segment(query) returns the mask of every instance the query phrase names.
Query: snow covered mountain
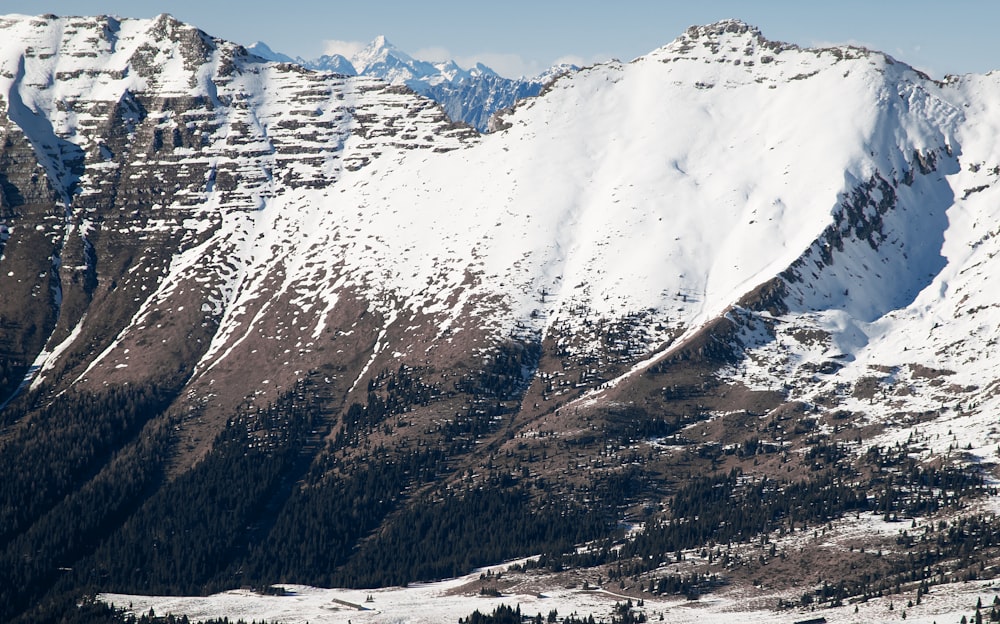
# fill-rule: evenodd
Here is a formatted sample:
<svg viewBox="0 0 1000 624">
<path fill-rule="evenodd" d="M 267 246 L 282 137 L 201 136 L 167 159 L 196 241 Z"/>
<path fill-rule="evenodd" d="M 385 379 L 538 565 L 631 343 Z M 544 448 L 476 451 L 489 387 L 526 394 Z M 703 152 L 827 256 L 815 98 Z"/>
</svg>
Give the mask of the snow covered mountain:
<svg viewBox="0 0 1000 624">
<path fill-rule="evenodd" d="M 262 41 L 248 47 L 248 51 L 268 60 L 280 62 L 295 62 L 309 69 L 352 75 L 374 76 L 395 85 L 404 85 L 442 105 L 450 119 L 468 124 L 483 132 L 489 131 L 489 119 L 498 111 L 508 108 L 521 99 L 538 95 L 547 84 L 561 75 L 579 69 L 571 65 L 555 66 L 537 77 L 505 78 L 481 63 L 470 69 L 463 69 L 453 61 L 432 63 L 415 59 L 388 42 L 384 36 L 379 36 L 363 49 L 349 59 L 339 54 L 326 55 L 310 60 L 299 58 L 293 60 L 286 55 L 274 52 Z"/>
<path fill-rule="evenodd" d="M 601 573 L 651 585 L 680 551 L 831 522 L 849 510 L 953 519 L 994 468 L 1000 367 L 995 269 L 1000 75 L 973 75 L 937 82 L 882 53 L 851 47 L 808 49 L 767 40 L 755 28 L 734 20 L 690 29 L 671 43 L 632 62 L 603 64 L 563 77 L 494 119 L 495 131 L 484 136 L 451 122 L 434 103 L 378 78 L 309 71 L 263 58 L 164 15 L 152 20 L 7 16 L 0 20 L 0 417 L 0 557 L 0 602 L 17 614 L 51 590 L 53 566 L 72 568 L 68 586 L 151 593 L 286 582 L 370 586 L 446 576 L 519 555 L 569 556 L 574 544 L 616 536 L 625 520 L 646 526 L 628 545 L 582 551 Z M 684 505 L 686 492 L 720 491 L 726 507 L 757 486 L 758 505 L 777 491 L 803 506 L 740 515 L 768 520 L 732 534 L 736 520 Z M 739 560 L 711 552 L 704 560 L 738 583 L 757 583 L 774 552 Z M 378 44 L 358 66 L 401 75 L 424 65 L 382 55 Z M 873 542 L 835 573 L 845 589 L 868 564 Z M 934 564 L 967 575 L 979 561 L 951 558 L 939 539 Z M 877 560 L 891 579 L 912 573 L 902 556 Z M 809 555 L 790 545 L 787 555 L 807 569 Z M 978 544 L 984 567 L 996 553 Z"/>
</svg>

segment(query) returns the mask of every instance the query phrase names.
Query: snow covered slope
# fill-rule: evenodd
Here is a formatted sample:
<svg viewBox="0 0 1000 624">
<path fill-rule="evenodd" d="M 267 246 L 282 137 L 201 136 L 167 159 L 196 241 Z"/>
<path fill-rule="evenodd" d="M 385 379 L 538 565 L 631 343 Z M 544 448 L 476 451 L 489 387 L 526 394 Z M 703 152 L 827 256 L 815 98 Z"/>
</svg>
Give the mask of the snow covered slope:
<svg viewBox="0 0 1000 624">
<path fill-rule="evenodd" d="M 790 397 L 816 403 L 830 402 L 862 419 L 901 426 L 887 440 L 918 439 L 929 453 L 945 453 L 954 447 L 970 450 L 981 460 L 992 461 L 997 433 L 991 421 L 997 407 L 995 390 L 1000 369 L 992 346 L 996 341 L 996 294 L 992 289 L 996 199 L 997 157 L 995 147 L 996 114 L 997 78 L 992 75 L 951 78 L 945 84 L 921 83 L 904 98 L 888 100 L 892 105 L 922 110 L 925 119 L 940 119 L 943 146 L 915 156 L 917 175 L 896 185 L 900 170 L 883 163 L 866 193 L 844 198 L 847 217 L 817 243 L 789 281 L 788 312 L 775 317 L 776 337 L 753 350 L 748 366 L 733 374 L 756 386 L 784 385 Z M 808 266 L 822 255 L 819 245 L 844 247 L 830 252 L 831 262 Z M 925 426 L 913 424 L 931 418 Z"/>
<path fill-rule="evenodd" d="M 921 173 L 921 158 L 936 159 L 940 168 L 958 169 L 953 149 L 960 111 L 916 72 L 881 55 L 857 51 L 780 49 L 738 24 L 724 24 L 686 37 L 633 63 L 599 66 L 555 83 L 545 97 L 526 102 L 504 120 L 508 128 L 481 140 L 478 146 L 432 159 L 407 159 L 377 188 L 347 183 L 349 203 L 367 206 L 347 228 L 376 232 L 382 241 L 361 261 L 365 272 L 394 265 L 401 269 L 382 277 L 395 293 L 418 292 L 431 270 L 413 271 L 425 257 L 422 241 L 443 241 L 446 254 L 457 263 L 453 283 L 466 271 L 480 277 L 471 289 L 489 293 L 504 292 L 510 305 L 486 315 L 527 324 L 542 334 L 554 325 L 580 326 L 584 313 L 608 318 L 647 310 L 651 322 L 674 334 L 719 316 L 747 293 L 803 260 L 815 245 L 826 245 L 827 229 L 842 221 L 848 200 L 880 176 L 898 184 L 889 218 L 918 205 L 942 212 L 951 193 L 940 172 Z M 865 275 L 871 290 L 848 298 L 851 313 L 871 319 L 907 303 L 924 284 L 938 254 L 929 244 L 942 237 L 943 218 L 895 228 L 884 277 Z M 859 277 L 843 273 L 837 261 L 821 282 L 804 275 L 800 305 L 811 309 L 830 296 L 842 297 L 845 282 Z M 858 245 L 842 254 L 863 263 L 869 251 Z"/>
<path fill-rule="evenodd" d="M 299 358 L 316 348 L 346 291 L 361 297 L 390 325 L 397 319 L 428 316 L 438 328 L 428 336 L 392 345 L 392 353 L 412 356 L 469 319 L 496 338 L 515 331 L 571 342 L 598 319 L 642 318 L 632 356 L 648 353 L 722 315 L 757 287 L 782 279 L 788 323 L 837 327 L 824 349 L 838 348 L 861 365 L 902 365 L 872 350 L 887 340 L 893 352 L 915 326 L 977 318 L 956 310 L 987 309 L 969 266 L 980 266 L 991 239 L 984 233 L 993 163 L 987 145 L 991 77 L 978 77 L 940 85 L 882 54 L 851 48 L 807 50 L 768 41 L 738 21 L 693 29 L 669 45 L 631 63 L 601 65 L 556 82 L 544 97 L 527 101 L 502 119 L 503 131 L 464 143 L 420 100 L 368 79 L 295 72 L 290 66 L 262 64 L 233 47 L 163 16 L 153 21 L 8 18 L 2 85 L 12 134 L 24 133 L 68 217 L 54 232 L 87 245 L 129 211 L 143 218 L 117 226 L 179 245 L 161 257 L 133 315 L 74 378 L 127 376 L 139 342 L 162 328 L 149 319 L 168 312 L 179 322 L 211 323 L 194 366 L 195 380 L 219 366 L 252 336 L 276 341 L 282 325 L 261 329 L 273 305 L 295 323 Z M 152 198 L 132 207 L 114 182 L 125 174 L 157 178 Z M 141 254 L 118 280 L 146 271 Z M 378 338 L 371 347 L 373 360 L 390 347 Z M 772 376 L 755 369 L 744 373 L 768 385 Z M 948 340 L 923 352 L 929 365 Z M 793 368 L 821 355 L 787 357 Z M 759 347 L 767 351 L 782 343 L 781 333 Z M 99 130 L 121 123 L 122 137 Z M 575 350 L 594 350 L 596 343 L 583 341 Z M 83 263 L 59 271 L 84 271 Z"/>
</svg>

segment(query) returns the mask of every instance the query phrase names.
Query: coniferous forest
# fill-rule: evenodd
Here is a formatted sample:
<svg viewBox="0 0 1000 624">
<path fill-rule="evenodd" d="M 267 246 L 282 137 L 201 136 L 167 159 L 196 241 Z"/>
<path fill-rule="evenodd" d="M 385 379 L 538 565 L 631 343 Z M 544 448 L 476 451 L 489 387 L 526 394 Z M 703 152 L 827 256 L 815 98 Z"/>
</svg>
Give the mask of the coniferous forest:
<svg viewBox="0 0 1000 624">
<path fill-rule="evenodd" d="M 433 391 L 416 387 L 405 369 L 372 384 L 368 405 L 352 405 L 338 434 L 320 443 L 335 423 L 318 392 L 304 382 L 266 409 L 248 408 L 233 416 L 208 453 L 193 469 L 170 479 L 165 454 L 171 435 L 165 427 L 143 428 L 143 415 L 156 411 L 156 393 L 120 393 L 82 397 L 72 409 L 47 411 L 48 423 L 60 428 L 51 445 L 34 456 L 0 455 L 14 478 L 3 482 L 6 499 L 23 498 L 27 504 L 5 506 L 5 544 L 2 569 L 5 615 L 31 621 L 69 617 L 63 611 L 84 591 L 110 590 L 139 593 L 204 593 L 242 586 L 263 587 L 287 581 L 325 586 L 375 587 L 448 577 L 511 557 L 542 553 L 531 565 L 553 569 L 605 566 L 609 580 L 647 575 L 686 549 L 751 541 L 775 532 L 805 531 L 850 513 L 875 512 L 890 518 L 929 515 L 988 491 L 979 474 L 958 468 L 920 466 L 904 448 L 870 448 L 859 471 L 835 449 L 821 451 L 834 461 L 805 481 L 748 476 L 736 469 L 692 480 L 671 495 L 667 514 L 624 543 L 612 538 L 614 511 L 629 503 L 626 484 L 606 483 L 606 498 L 587 508 L 564 496 L 554 496 L 509 473 L 498 471 L 466 492 L 436 487 L 450 471 L 451 447 L 419 446 L 405 450 L 372 445 L 362 461 L 346 461 L 345 451 L 404 411 L 403 396 L 432 401 Z M 878 575 L 845 580 L 822 599 L 841 600 L 852 595 L 882 595 L 900 581 L 941 582 L 934 566 L 959 556 L 974 571 L 978 553 L 1000 545 L 1000 522 L 984 515 L 916 532 L 903 543 L 908 554 Z M 654 576 L 648 578 L 651 591 L 691 596 L 711 591 L 725 581 L 718 578 Z M 123 621 L 124 615 L 92 606 L 72 612 L 83 621 Z M 116 428 L 87 425 L 92 413 L 117 413 Z M 109 468 L 88 476 L 86 467 L 100 454 L 114 455 Z M 458 425 L 464 434 L 481 427 L 472 415 Z M 573 546 L 598 538 L 594 548 L 577 553 Z M 496 402 L 489 419 L 504 408 Z M 388 517 L 394 521 L 373 536 Z M 379 384 L 394 391 L 380 396 Z M 715 546 L 720 561 L 729 554 Z M 419 501 L 408 497 L 421 488 Z"/>
<path fill-rule="evenodd" d="M 406 367 L 379 375 L 370 383 L 367 404 L 351 404 L 340 419 L 329 408 L 331 397 L 313 382 L 302 382 L 265 408 L 246 406 L 238 410 L 212 442 L 211 449 L 192 469 L 173 475 L 171 461 L 176 418 L 164 412 L 169 392 L 128 388 L 55 401 L 29 422 L 15 409 L 3 413 L 16 437 L 0 456 L 4 471 L 0 565 L 0 617 L 37 621 L 82 595 L 102 591 L 149 593 L 204 593 L 235 587 L 294 582 L 328 586 L 374 587 L 447 577 L 506 558 L 544 552 L 562 553 L 583 541 L 606 534 L 614 524 L 612 510 L 625 500 L 607 500 L 599 512 L 559 495 L 550 495 L 497 468 L 484 481 L 463 491 L 442 487 L 457 457 L 498 426 L 522 390 L 522 367 L 534 356 L 530 349 L 520 349 L 479 372 L 459 379 L 450 394 L 467 397 L 465 406 L 425 443 L 389 446 L 369 444 L 372 434 L 398 425 L 412 404 L 438 401 L 443 392 L 423 383 Z M 389 527 L 372 540 L 372 531 L 389 519 Z M 30 395 L 18 404 L 31 407 Z"/>
<path fill-rule="evenodd" d="M 302 381 L 264 409 L 247 404 L 232 415 L 207 454 L 188 471 L 171 474 L 172 419 L 158 419 L 170 393 L 160 390 L 119 389 L 52 403 L 30 427 L 22 427 L 18 411 L 4 413 L 18 442 L 0 457 L 5 472 L 0 582 L 4 618 L 26 621 L 162 621 L 132 617 L 91 603 L 76 609 L 80 596 L 101 592 L 193 594 L 285 583 L 372 588 L 449 577 L 516 556 L 539 555 L 521 569 L 598 568 L 609 580 L 638 579 L 654 593 L 698 596 L 725 584 L 725 575 L 663 575 L 655 570 L 687 550 L 707 547 L 711 557 L 726 565 L 734 559 L 726 546 L 809 530 L 849 514 L 875 512 L 887 519 L 932 515 L 989 492 L 981 474 L 969 469 L 918 464 L 905 447 L 871 447 L 858 462 L 838 443 L 814 443 L 804 455 L 812 468 L 804 480 L 756 475 L 735 467 L 685 481 L 670 494 L 663 514 L 653 515 L 632 539 L 621 541 L 615 519 L 658 482 L 636 466 L 583 487 L 569 483 L 556 487 L 498 462 L 464 488 L 456 487 L 455 459 L 504 423 L 523 388 L 517 371 L 537 357 L 530 349 L 515 349 L 480 372 L 458 379 L 451 390 L 422 381 L 422 371 L 405 367 L 379 374 L 369 383 L 367 404 L 352 403 L 338 418 L 323 385 Z M 942 583 L 941 564 L 959 558 L 966 575 L 975 575 L 989 549 L 1000 546 L 1000 524 L 991 516 L 977 516 L 916 531 L 901 543 L 908 553 L 874 573 L 844 580 L 816 599 L 835 601 L 890 592 L 902 582 Z M 464 396 L 465 408 L 418 443 L 390 444 L 377 436 L 404 427 L 411 406 L 443 402 L 449 397 Z M 755 437 L 735 449 L 702 448 L 697 457 L 712 466 L 729 456 L 748 460 L 775 452 Z M 509 616 L 500 613 L 470 616 L 470 622 Z M 580 551 L 575 546 L 593 540 L 591 548 Z"/>
</svg>

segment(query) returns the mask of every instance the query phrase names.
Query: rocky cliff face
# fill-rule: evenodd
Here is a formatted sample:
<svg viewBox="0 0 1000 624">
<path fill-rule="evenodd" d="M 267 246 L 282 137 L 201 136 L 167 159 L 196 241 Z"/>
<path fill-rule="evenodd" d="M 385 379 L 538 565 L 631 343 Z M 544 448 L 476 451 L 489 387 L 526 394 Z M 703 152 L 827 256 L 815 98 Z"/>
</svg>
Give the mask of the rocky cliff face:
<svg viewBox="0 0 1000 624">
<path fill-rule="evenodd" d="M 777 492 L 799 479 L 821 489 L 848 479 L 862 489 L 886 485 L 867 449 L 912 442 L 915 460 L 963 475 L 969 462 L 988 467 L 996 440 L 990 424 L 995 395 L 991 273 L 996 80 L 987 75 L 937 83 L 884 55 L 855 48 L 809 50 L 769 41 L 739 21 L 697 28 L 633 63 L 600 65 L 563 79 L 498 118 L 496 132 L 484 136 L 449 121 L 440 106 L 381 80 L 308 71 L 294 64 L 270 63 L 165 15 L 150 21 L 44 17 L 3 19 L 0 49 L 0 353 L 5 483 L 0 528 L 10 575 L 1 586 L 33 588 L 21 602 L 49 592 L 52 561 L 74 562 L 73 588 L 100 582 L 135 591 L 174 591 L 278 581 L 375 585 L 446 575 L 515 555 L 564 553 L 574 543 L 610 536 L 623 518 L 645 518 L 649 561 L 694 542 L 662 537 L 674 520 L 708 518 L 678 503 L 702 475 L 747 473 L 727 489 L 774 477 Z M 720 542 L 774 529 L 770 524 L 723 536 L 716 523 L 698 535 Z M 28 564 L 18 558 L 26 547 L 41 553 Z M 591 561 L 609 565 L 617 550 Z M 876 503 L 901 511 L 903 500 Z"/>
<path fill-rule="evenodd" d="M 245 270 L 246 254 L 260 254 L 266 232 L 256 231 L 257 216 L 283 193 L 332 185 L 343 172 L 362 168 L 386 150 L 453 150 L 467 133 L 452 128 L 439 109 L 377 81 L 319 76 L 292 66 L 269 66 L 249 59 L 241 48 L 214 39 L 165 15 L 150 23 L 45 18 L 5 23 L 8 32 L 26 51 L 9 59 L 5 157 L 9 159 L 4 194 L 7 233 L 5 288 L 26 290 L 22 299 L 9 298 L 10 340 L 15 345 L 27 334 L 35 336 L 32 348 L 13 349 L 9 361 L 45 369 L 39 379 L 83 374 L 95 366 L 123 380 L 166 374 L 172 367 L 189 370 L 203 352 Z M 129 349 L 127 336 L 164 328 L 142 320 L 159 318 L 169 308 L 172 325 L 187 327 L 179 336 L 157 338 L 172 343 L 178 357 L 152 366 L 118 361 L 112 353 Z M 103 352 L 110 362 L 91 359 L 82 370 L 48 372 L 55 363 L 38 349 L 47 333 L 50 351 L 72 334 L 73 346 Z M 191 304 L 166 304 L 166 297 L 181 295 Z M 23 325 L 35 315 L 37 330 L 25 332 Z M 16 372 L 8 380 L 8 390 L 17 383 Z"/>
</svg>

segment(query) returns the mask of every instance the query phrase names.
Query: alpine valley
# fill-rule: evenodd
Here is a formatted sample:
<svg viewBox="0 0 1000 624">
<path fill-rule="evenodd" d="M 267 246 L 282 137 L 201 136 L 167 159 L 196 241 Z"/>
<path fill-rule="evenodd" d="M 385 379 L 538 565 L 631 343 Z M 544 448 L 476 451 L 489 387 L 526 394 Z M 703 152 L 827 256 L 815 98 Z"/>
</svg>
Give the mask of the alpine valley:
<svg viewBox="0 0 1000 624">
<path fill-rule="evenodd" d="M 691 28 L 671 43 L 629 63 L 610 62 L 566 74 L 491 119 L 489 134 L 450 120 L 442 107 L 399 84 L 272 61 L 163 15 L 151 20 L 43 16 L 0 17 L 0 620 L 25 622 L 162 621 L 142 610 L 122 611 L 105 603 L 145 605 L 140 596 L 245 591 L 291 606 L 325 588 L 345 588 L 308 614 L 280 616 L 281 621 L 509 621 L 539 611 L 554 621 L 729 621 L 736 609 L 769 621 L 957 620 L 962 614 L 988 616 L 1000 552 L 996 460 L 1000 447 L 1000 297 L 991 282 L 1000 274 L 1000 73 L 933 79 L 884 54 L 856 47 L 808 49 L 768 40 L 738 20 Z M 386 610 L 390 587 L 448 578 L 432 616 Z M 256 610 L 190 617 L 266 617 Z"/>
</svg>

